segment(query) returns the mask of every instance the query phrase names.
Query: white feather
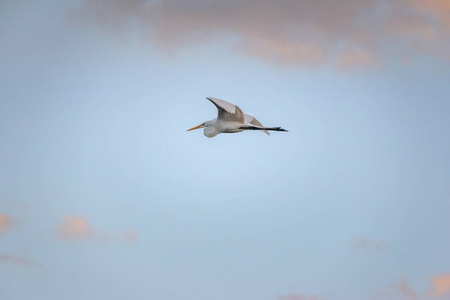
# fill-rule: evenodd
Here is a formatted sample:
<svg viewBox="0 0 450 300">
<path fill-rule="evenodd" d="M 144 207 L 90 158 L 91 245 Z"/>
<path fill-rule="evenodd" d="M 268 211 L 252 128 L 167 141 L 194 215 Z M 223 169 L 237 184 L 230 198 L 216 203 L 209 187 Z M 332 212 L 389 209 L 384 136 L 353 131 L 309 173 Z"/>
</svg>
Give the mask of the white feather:
<svg viewBox="0 0 450 300">
<path fill-rule="evenodd" d="M 236 110 L 236 106 L 233 104 L 223 100 L 216 98 L 210 97 L 208 97 L 206 98 L 213 102 L 217 105 L 224 109 L 227 112 L 233 114 L 235 114 Z"/>
</svg>

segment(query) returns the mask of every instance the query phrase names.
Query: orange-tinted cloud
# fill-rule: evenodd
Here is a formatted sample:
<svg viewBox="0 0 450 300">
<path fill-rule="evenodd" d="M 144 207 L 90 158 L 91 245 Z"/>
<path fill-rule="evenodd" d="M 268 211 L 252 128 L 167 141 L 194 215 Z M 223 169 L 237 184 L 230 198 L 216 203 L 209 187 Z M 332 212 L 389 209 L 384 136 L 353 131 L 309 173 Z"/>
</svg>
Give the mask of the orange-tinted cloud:
<svg viewBox="0 0 450 300">
<path fill-rule="evenodd" d="M 417 293 L 409 284 L 409 283 L 404 280 L 402 280 L 397 286 L 397 288 L 400 292 L 403 297 L 409 300 L 416 300 L 420 299 L 419 295 Z"/>
<path fill-rule="evenodd" d="M 26 266 L 36 266 L 36 263 L 33 262 L 25 258 L 7 254 L 0 254 L 0 263 L 11 263 L 18 264 Z"/>
<path fill-rule="evenodd" d="M 433 55 L 450 60 L 450 5 L 448 0 L 396 0 L 388 1 L 366 0 L 307 0 L 303 1 L 291 0 L 276 1 L 270 0 L 201 0 L 191 1 L 171 0 L 153 1 L 131 0 L 83 0 L 80 8 L 72 12 L 71 16 L 84 21 L 92 21 L 111 31 L 140 37 L 165 53 L 177 53 L 190 46 L 203 45 L 218 41 L 229 41 L 229 45 L 241 53 L 272 63 L 285 66 L 314 66 L 330 63 L 341 69 L 360 67 L 371 67 L 387 61 L 386 57 L 402 59 L 406 56 Z"/>
<path fill-rule="evenodd" d="M 369 50 L 354 48 L 356 49 L 352 49 L 342 50 L 340 54 L 337 62 L 337 66 L 339 70 L 352 70 L 356 68 L 365 67 L 373 67 L 381 64 L 382 59 L 379 54 L 368 51 Z"/>
<path fill-rule="evenodd" d="M 14 226 L 14 223 L 12 218 L 6 214 L 0 213 L 0 234 L 2 234 L 6 232 L 11 230 Z"/>
<path fill-rule="evenodd" d="M 139 234 L 137 230 L 131 229 L 125 232 L 121 231 L 107 232 L 92 225 L 90 221 L 85 217 L 65 215 L 57 227 L 57 237 L 63 241 L 78 240 L 84 240 L 89 239 L 104 245 L 110 245 L 118 242 L 135 243 L 139 240 Z"/>
<path fill-rule="evenodd" d="M 432 295 L 436 297 L 446 297 L 450 296 L 450 274 L 445 274 L 447 275 L 438 275 L 433 277 L 432 282 L 431 295 Z"/>
<path fill-rule="evenodd" d="M 307 296 L 295 294 L 288 294 L 290 295 L 282 296 L 278 297 L 277 300 L 319 300 L 321 299 L 316 296 Z"/>
<path fill-rule="evenodd" d="M 404 279 L 398 282 L 384 287 L 377 291 L 371 299 L 374 300 L 425 300 L 422 294 L 417 293 L 415 289 Z"/>
<path fill-rule="evenodd" d="M 444 30 L 450 30 L 450 2 L 447 0 L 429 0 L 425 1 L 421 0 L 414 0 L 414 4 L 422 10 L 422 11 L 427 12 L 434 16 L 434 20 L 439 23 L 444 27 Z"/>
<path fill-rule="evenodd" d="M 404 279 L 397 283 L 390 286 L 390 288 L 379 291 L 376 296 L 371 299 L 376 300 L 391 300 L 395 299 L 404 300 L 416 300 L 439 299 L 450 299 L 450 274 L 446 274 L 444 275 L 437 275 L 432 278 L 431 282 L 431 289 L 427 292 L 419 292 L 413 287 Z"/>
<path fill-rule="evenodd" d="M 73 216 L 64 216 L 61 222 L 58 227 L 58 236 L 60 239 L 67 240 L 82 239 L 87 238 L 92 236 L 93 232 L 92 226 L 91 226 L 89 221 L 86 218 Z"/>
</svg>

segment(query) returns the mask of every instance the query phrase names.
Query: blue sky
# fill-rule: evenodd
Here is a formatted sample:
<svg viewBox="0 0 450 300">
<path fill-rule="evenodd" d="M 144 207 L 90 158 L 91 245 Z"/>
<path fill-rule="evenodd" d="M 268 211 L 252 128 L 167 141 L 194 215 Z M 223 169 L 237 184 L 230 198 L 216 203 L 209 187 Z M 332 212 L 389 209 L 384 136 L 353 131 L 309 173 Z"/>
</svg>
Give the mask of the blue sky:
<svg viewBox="0 0 450 300">
<path fill-rule="evenodd" d="M 0 5 L 0 204 L 0 294 L 2 299 L 148 299 L 237 300 L 450 299 L 449 221 L 450 199 L 450 123 L 449 50 L 450 25 L 448 1 L 354 1 L 276 1 L 66 1 L 3 1 Z M 185 131 L 216 116 L 216 108 L 204 98 L 208 95 L 230 101 L 268 126 L 281 126 L 290 132 L 222 134 L 209 140 L 199 131 Z"/>
</svg>

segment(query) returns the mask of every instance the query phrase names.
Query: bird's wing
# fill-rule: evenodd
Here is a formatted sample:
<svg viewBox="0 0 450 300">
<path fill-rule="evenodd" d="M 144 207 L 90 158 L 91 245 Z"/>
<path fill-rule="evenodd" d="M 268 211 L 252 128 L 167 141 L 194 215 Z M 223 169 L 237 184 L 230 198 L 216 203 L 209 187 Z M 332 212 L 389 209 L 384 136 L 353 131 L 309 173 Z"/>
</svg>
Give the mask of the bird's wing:
<svg viewBox="0 0 450 300">
<path fill-rule="evenodd" d="M 221 120 L 231 122 L 238 122 L 243 123 L 245 122 L 245 118 L 243 113 L 241 109 L 237 106 L 226 101 L 220 99 L 209 97 L 205 98 L 210 101 L 217 107 L 218 111 L 218 119 Z"/>
<path fill-rule="evenodd" d="M 248 124 L 254 125 L 260 127 L 264 127 L 256 118 L 250 115 L 246 114 L 245 115 L 245 123 Z M 266 130 L 264 130 L 262 131 L 269 135 L 271 134 Z"/>
</svg>

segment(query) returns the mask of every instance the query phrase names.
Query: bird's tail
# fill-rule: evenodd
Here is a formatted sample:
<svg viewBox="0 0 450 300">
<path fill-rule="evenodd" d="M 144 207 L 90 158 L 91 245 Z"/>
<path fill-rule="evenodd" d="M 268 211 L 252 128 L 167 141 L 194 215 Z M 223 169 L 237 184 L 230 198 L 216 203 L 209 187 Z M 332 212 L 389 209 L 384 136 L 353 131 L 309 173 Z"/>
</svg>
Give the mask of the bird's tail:
<svg viewBox="0 0 450 300">
<path fill-rule="evenodd" d="M 280 127 L 264 127 L 249 125 L 244 125 L 246 126 L 241 126 L 240 129 L 245 130 L 261 130 L 268 134 L 270 133 L 267 131 L 279 131 L 288 132 L 288 130 L 286 130 Z"/>
</svg>

